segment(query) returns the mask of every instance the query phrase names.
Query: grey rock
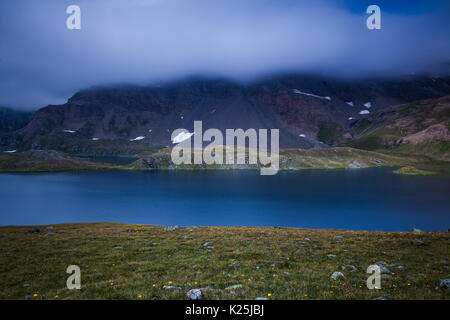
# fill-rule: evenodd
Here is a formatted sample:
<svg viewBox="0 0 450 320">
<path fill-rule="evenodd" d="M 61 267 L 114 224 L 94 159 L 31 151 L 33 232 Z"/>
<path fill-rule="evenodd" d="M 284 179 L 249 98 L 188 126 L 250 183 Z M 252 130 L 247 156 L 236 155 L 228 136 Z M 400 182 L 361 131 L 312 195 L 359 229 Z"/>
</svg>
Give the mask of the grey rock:
<svg viewBox="0 0 450 320">
<path fill-rule="evenodd" d="M 194 300 L 201 300 L 202 298 L 202 291 L 199 289 L 192 289 L 188 291 L 187 294 L 186 294 L 189 299 Z"/>
<path fill-rule="evenodd" d="M 207 242 L 202 245 L 205 247 L 207 247 L 213 244 L 212 242 Z"/>
<path fill-rule="evenodd" d="M 225 289 L 227 289 L 231 291 L 244 287 L 243 286 L 242 284 L 236 284 L 231 286 L 230 286 Z"/>
<path fill-rule="evenodd" d="M 397 266 L 397 269 L 405 269 L 405 267 L 401 265 Z"/>
<path fill-rule="evenodd" d="M 330 277 L 331 280 L 335 280 L 341 277 L 344 277 L 344 274 L 342 272 L 336 271 L 337 272 L 333 272 L 333 273 Z"/>
<path fill-rule="evenodd" d="M 389 300 L 385 297 L 375 297 L 377 298 L 373 298 L 372 300 Z"/>
<path fill-rule="evenodd" d="M 30 284 L 24 284 L 23 287 L 30 287 Z"/>
<path fill-rule="evenodd" d="M 440 287 L 447 290 L 450 290 L 450 279 L 442 279 L 444 280 L 440 280 Z"/>
<path fill-rule="evenodd" d="M 269 298 L 263 297 L 257 297 L 253 300 L 269 300 Z"/>
<path fill-rule="evenodd" d="M 334 239 L 342 239 L 343 237 L 344 236 L 336 235 L 335 234 Z"/>
<path fill-rule="evenodd" d="M 180 287 L 170 286 L 166 286 L 165 290 L 169 291 L 182 290 L 182 288 Z"/>
<path fill-rule="evenodd" d="M 418 239 L 414 239 L 413 242 L 415 244 L 419 246 L 424 245 L 424 242 L 422 240 Z"/>
<path fill-rule="evenodd" d="M 328 254 L 327 257 L 330 258 L 336 258 L 336 255 L 332 254 Z"/>
<path fill-rule="evenodd" d="M 347 269 L 351 272 L 353 272 L 357 270 L 357 268 L 355 266 L 351 265 L 344 265 L 340 267 L 343 269 L 341 270 L 347 270 Z"/>
<path fill-rule="evenodd" d="M 179 226 L 177 225 L 173 225 L 175 226 L 166 226 L 164 229 L 164 231 L 171 231 L 179 229 Z"/>
<path fill-rule="evenodd" d="M 387 267 L 382 264 L 377 263 L 377 264 L 380 268 L 380 272 L 383 273 L 391 273 L 391 272 Z"/>
<path fill-rule="evenodd" d="M 46 235 L 54 235 L 57 233 L 53 232 L 50 232 L 46 233 Z"/>
<path fill-rule="evenodd" d="M 123 247 L 121 246 L 115 246 L 114 249 L 123 249 Z"/>
</svg>

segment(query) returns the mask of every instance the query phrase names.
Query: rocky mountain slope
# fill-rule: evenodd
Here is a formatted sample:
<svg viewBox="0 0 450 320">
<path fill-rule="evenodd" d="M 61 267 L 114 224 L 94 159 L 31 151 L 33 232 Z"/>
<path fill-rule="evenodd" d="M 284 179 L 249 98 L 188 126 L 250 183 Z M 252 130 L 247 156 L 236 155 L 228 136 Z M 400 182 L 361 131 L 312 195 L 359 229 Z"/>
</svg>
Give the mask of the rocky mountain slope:
<svg viewBox="0 0 450 320">
<path fill-rule="evenodd" d="M 450 96 L 446 96 L 441 98 L 435 99 L 422 100 L 406 104 L 391 107 L 385 110 L 378 111 L 362 119 L 354 121 L 350 126 L 356 138 L 351 144 L 354 147 L 371 150 L 387 150 L 401 153 L 425 155 L 442 160 L 450 160 Z"/>
<path fill-rule="evenodd" d="M 280 128 L 280 146 L 284 148 L 290 147 L 311 148 L 338 144 L 352 139 L 352 131 L 348 129 L 350 123 L 367 115 L 395 104 L 408 102 L 420 99 L 440 97 L 450 93 L 450 77 L 435 78 L 421 77 L 411 77 L 399 79 L 345 80 L 311 76 L 280 76 L 249 84 L 242 84 L 226 80 L 188 79 L 157 86 L 142 87 L 132 86 L 93 88 L 76 93 L 66 104 L 59 106 L 49 106 L 38 110 L 29 124 L 13 134 L 0 137 L 0 150 L 55 149 L 78 153 L 85 151 L 95 152 L 96 146 L 100 148 L 114 140 L 128 146 L 121 149 L 132 151 L 136 144 L 169 146 L 172 131 L 177 128 L 184 128 L 193 131 L 193 120 L 203 120 L 203 130 L 216 127 L 224 132 L 226 128 Z"/>
</svg>

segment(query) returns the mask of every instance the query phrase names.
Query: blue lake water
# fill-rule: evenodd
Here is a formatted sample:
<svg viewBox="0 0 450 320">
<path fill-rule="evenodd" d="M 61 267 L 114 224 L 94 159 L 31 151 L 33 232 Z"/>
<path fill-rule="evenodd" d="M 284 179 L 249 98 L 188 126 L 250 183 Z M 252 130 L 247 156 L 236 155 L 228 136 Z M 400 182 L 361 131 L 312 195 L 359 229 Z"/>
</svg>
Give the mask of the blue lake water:
<svg viewBox="0 0 450 320">
<path fill-rule="evenodd" d="M 401 176 L 393 174 L 390 168 L 335 170 L 320 170 L 281 172 L 274 176 L 260 176 L 258 171 L 154 171 L 148 172 L 110 171 L 75 173 L 27 174 L 0 174 L 0 225 L 32 225 L 74 222 L 117 222 L 159 225 L 248 226 L 282 226 L 316 228 L 332 228 L 362 230 L 407 231 L 414 227 L 429 231 L 446 230 L 450 227 L 450 178 L 445 176 Z"/>
</svg>

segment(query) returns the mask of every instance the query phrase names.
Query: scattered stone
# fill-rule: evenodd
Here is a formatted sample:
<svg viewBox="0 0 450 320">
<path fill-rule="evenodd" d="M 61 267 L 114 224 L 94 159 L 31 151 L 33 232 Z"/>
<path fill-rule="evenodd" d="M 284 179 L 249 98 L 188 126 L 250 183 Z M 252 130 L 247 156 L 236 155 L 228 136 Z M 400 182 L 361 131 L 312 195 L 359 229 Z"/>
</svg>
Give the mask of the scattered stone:
<svg viewBox="0 0 450 320">
<path fill-rule="evenodd" d="M 405 267 L 401 265 L 400 265 L 395 268 L 399 269 L 405 269 Z"/>
<path fill-rule="evenodd" d="M 344 236 L 336 235 L 335 234 L 334 239 L 342 239 L 343 237 Z"/>
<path fill-rule="evenodd" d="M 46 233 L 46 235 L 54 235 L 57 233 L 53 232 L 50 232 Z"/>
<path fill-rule="evenodd" d="M 450 279 L 442 279 L 444 280 L 440 280 L 440 287 L 447 290 L 450 290 Z"/>
<path fill-rule="evenodd" d="M 23 287 L 30 287 L 30 284 L 24 284 Z"/>
<path fill-rule="evenodd" d="M 230 286 L 225 289 L 232 291 L 243 287 L 243 285 L 241 284 L 237 284 Z"/>
<path fill-rule="evenodd" d="M 333 272 L 333 273 L 330 277 L 331 280 L 335 280 L 341 277 L 344 277 L 344 274 L 342 272 L 336 271 L 337 272 Z"/>
<path fill-rule="evenodd" d="M 28 233 L 38 233 L 41 231 L 37 228 L 34 228 L 34 227 L 30 229 L 29 228 Z"/>
<path fill-rule="evenodd" d="M 121 246 L 115 246 L 114 249 L 123 249 L 123 247 Z"/>
<path fill-rule="evenodd" d="M 351 265 L 344 265 L 340 267 L 343 269 L 341 270 L 343 270 L 349 269 L 350 272 L 353 272 L 357 270 L 357 268 L 355 266 Z"/>
<path fill-rule="evenodd" d="M 382 297 L 378 297 L 371 299 L 374 300 L 389 300 L 385 297 L 380 296 Z"/>
<path fill-rule="evenodd" d="M 182 288 L 180 287 L 171 286 L 167 286 L 166 285 L 165 290 L 170 291 L 178 290 L 182 290 Z"/>
<path fill-rule="evenodd" d="M 328 254 L 327 257 L 330 258 L 336 258 L 336 255 L 332 254 Z"/>
<path fill-rule="evenodd" d="M 257 297 L 253 300 L 269 300 L 269 298 L 263 297 Z"/>
<path fill-rule="evenodd" d="M 173 226 L 166 226 L 164 229 L 164 231 L 173 231 L 179 229 L 179 226 L 177 225 Z"/>
<path fill-rule="evenodd" d="M 380 272 L 382 273 L 386 273 L 390 274 L 391 272 L 388 268 L 379 262 L 375 263 L 380 267 Z"/>
<path fill-rule="evenodd" d="M 207 242 L 202 245 L 205 247 L 207 247 L 213 244 L 212 242 Z"/>
<path fill-rule="evenodd" d="M 192 300 L 201 300 L 202 298 L 202 291 L 199 289 L 192 289 L 187 292 L 187 297 Z"/>
<path fill-rule="evenodd" d="M 51 226 L 47 226 L 46 229 L 53 229 L 55 227 Z"/>
<path fill-rule="evenodd" d="M 419 246 L 424 245 L 424 242 L 422 240 L 418 239 L 414 239 L 413 242 L 415 244 Z"/>
</svg>

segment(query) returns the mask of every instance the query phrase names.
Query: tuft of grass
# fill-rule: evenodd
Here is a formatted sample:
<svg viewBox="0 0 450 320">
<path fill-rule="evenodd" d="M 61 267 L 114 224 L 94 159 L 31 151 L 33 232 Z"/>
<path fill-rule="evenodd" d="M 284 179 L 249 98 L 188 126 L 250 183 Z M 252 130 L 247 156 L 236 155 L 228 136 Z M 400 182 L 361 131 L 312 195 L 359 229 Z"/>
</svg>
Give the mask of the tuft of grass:
<svg viewBox="0 0 450 320">
<path fill-rule="evenodd" d="M 52 229 L 39 225 L 40 233 L 26 232 L 32 227 L 0 227 L 0 244 L 2 251 L 0 258 L 0 299 L 28 299 L 32 300 L 77 299 L 187 299 L 186 292 L 194 288 L 201 288 L 205 299 L 252 299 L 262 296 L 272 299 L 371 299 L 381 296 L 391 299 L 450 299 L 450 293 L 439 287 L 439 280 L 449 278 L 449 266 L 450 232 L 415 233 L 411 232 L 378 232 L 259 227 L 184 227 L 169 231 L 159 226 L 100 223 L 68 224 L 54 225 Z M 382 290 L 369 290 L 366 286 L 367 266 L 381 262 L 389 271 L 381 283 Z M 70 290 L 66 288 L 67 275 L 66 270 L 69 265 L 78 265 L 81 270 L 81 290 Z M 330 274 L 340 270 L 345 277 L 330 281 Z M 177 290 L 167 290 L 168 285 L 181 288 Z M 357 268 L 344 267 L 351 265 Z"/>
<path fill-rule="evenodd" d="M 432 171 L 427 171 L 418 169 L 412 166 L 405 166 L 407 167 L 403 167 L 394 171 L 393 172 L 397 174 L 408 175 L 435 175 L 439 173 Z"/>
</svg>

